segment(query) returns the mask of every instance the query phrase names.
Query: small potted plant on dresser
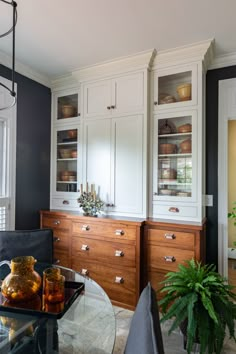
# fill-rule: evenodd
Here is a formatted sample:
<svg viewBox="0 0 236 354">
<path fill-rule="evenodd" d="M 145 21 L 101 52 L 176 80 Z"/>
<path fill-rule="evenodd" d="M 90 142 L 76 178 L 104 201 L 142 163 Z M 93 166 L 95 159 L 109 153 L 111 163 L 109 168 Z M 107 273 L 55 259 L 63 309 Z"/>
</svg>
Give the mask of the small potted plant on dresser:
<svg viewBox="0 0 236 354">
<path fill-rule="evenodd" d="M 86 183 L 86 190 L 83 189 L 83 185 L 81 183 L 81 193 L 79 198 L 78 199 L 79 206 L 81 207 L 84 213 L 83 215 L 86 216 L 91 216 L 95 217 L 100 213 L 102 208 L 104 204 L 97 195 L 94 184 L 91 184 L 91 188 L 90 189 L 88 183 Z"/>
<path fill-rule="evenodd" d="M 179 265 L 178 271 L 167 273 L 164 285 L 160 291 L 166 293 L 165 297 L 159 301 L 160 310 L 164 313 L 161 322 L 174 318 L 172 324 L 169 330 L 169 334 L 179 326 L 184 336 L 184 346 L 187 347 L 187 354 L 191 353 L 195 343 L 199 343 L 201 354 L 212 353 L 220 354 L 222 350 L 227 326 L 229 332 L 229 336 L 236 341 L 235 335 L 234 322 L 236 318 L 236 303 L 235 305 L 236 295 L 232 291 L 233 287 L 227 284 L 226 279 L 216 272 L 214 265 L 205 265 L 193 260 L 186 261 L 186 265 Z"/>
</svg>

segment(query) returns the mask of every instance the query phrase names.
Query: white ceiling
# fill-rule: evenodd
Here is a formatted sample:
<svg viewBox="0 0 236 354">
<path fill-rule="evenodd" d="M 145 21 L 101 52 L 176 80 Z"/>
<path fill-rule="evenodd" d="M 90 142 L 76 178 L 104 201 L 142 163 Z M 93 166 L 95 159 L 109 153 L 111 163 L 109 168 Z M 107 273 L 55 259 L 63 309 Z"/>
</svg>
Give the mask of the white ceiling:
<svg viewBox="0 0 236 354">
<path fill-rule="evenodd" d="M 70 72 L 76 69 L 154 48 L 158 51 L 177 47 L 208 39 L 215 38 L 215 55 L 221 55 L 236 52 L 236 42 L 235 38 L 236 28 L 236 0 L 230 0 L 95 0 L 16 0 L 18 7 L 18 22 L 16 28 L 16 59 L 52 79 Z M 0 34 L 11 24 L 11 7 L 0 1 Z M 11 55 L 11 35 L 0 40 L 0 50 Z"/>
</svg>

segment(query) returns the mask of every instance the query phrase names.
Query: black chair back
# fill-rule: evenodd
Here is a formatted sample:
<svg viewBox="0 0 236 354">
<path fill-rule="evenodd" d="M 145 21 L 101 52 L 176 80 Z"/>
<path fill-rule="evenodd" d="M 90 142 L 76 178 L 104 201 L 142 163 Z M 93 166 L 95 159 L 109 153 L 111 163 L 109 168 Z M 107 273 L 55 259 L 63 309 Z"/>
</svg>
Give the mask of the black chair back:
<svg viewBox="0 0 236 354">
<path fill-rule="evenodd" d="M 53 231 L 50 229 L 38 229 L 36 230 L 30 230 L 8 231 L 0 231 L 0 261 L 6 260 L 10 260 L 15 257 L 20 256 L 33 256 L 38 262 L 49 263 L 53 263 Z"/>
<path fill-rule="evenodd" d="M 125 350 L 125 354 L 164 354 L 162 335 L 161 330 L 159 318 L 159 314 L 156 296 L 155 292 L 149 283 L 144 289 L 141 294 L 136 308 L 132 319 L 130 328 L 126 344 Z"/>
</svg>

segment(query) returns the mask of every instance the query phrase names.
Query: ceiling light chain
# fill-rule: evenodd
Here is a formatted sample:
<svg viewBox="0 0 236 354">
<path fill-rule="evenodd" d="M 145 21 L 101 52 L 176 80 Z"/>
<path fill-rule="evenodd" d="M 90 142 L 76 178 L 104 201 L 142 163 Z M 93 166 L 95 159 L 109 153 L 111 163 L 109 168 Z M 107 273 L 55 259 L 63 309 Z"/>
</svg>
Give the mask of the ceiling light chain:
<svg viewBox="0 0 236 354">
<path fill-rule="evenodd" d="M 0 86 L 4 87 L 7 91 L 8 90 L 13 99 L 10 105 L 9 106 L 1 107 L 0 106 L 0 111 L 3 110 L 10 108 L 16 103 L 15 81 L 15 28 L 17 20 L 17 9 L 16 11 L 17 3 L 14 1 L 0 0 L 2 2 L 12 6 L 13 10 L 13 15 L 12 26 L 9 30 L 2 34 L 0 34 L 0 38 L 2 38 L 6 36 L 12 32 L 12 89 L 9 89 L 7 86 L 0 82 Z"/>
</svg>

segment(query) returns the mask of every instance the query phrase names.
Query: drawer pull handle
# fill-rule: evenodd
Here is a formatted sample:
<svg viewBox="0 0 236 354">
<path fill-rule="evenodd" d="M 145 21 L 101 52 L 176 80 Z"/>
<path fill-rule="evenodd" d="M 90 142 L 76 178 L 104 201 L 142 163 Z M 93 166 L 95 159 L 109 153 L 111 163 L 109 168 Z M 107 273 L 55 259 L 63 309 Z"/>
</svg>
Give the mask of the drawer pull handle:
<svg viewBox="0 0 236 354">
<path fill-rule="evenodd" d="M 115 281 L 115 283 L 123 284 L 124 283 L 124 279 L 125 278 L 121 277 L 116 276 Z"/>
<path fill-rule="evenodd" d="M 81 246 L 81 250 L 88 251 L 89 250 L 89 246 L 84 244 Z"/>
<path fill-rule="evenodd" d="M 159 103 L 156 101 L 154 101 L 154 105 L 157 105 Z"/>
<path fill-rule="evenodd" d="M 59 220 L 55 220 L 53 223 L 55 224 L 53 225 L 59 225 L 60 223 L 60 221 Z"/>
<path fill-rule="evenodd" d="M 171 240 L 176 239 L 176 236 L 173 234 L 169 234 L 167 233 L 163 236 L 167 239 L 173 239 Z"/>
<path fill-rule="evenodd" d="M 54 264 L 59 264 L 60 262 L 60 260 L 58 259 L 54 261 Z"/>
<path fill-rule="evenodd" d="M 86 269 L 81 269 L 81 274 L 84 275 L 88 275 L 89 273 L 90 272 Z"/>
<path fill-rule="evenodd" d="M 176 260 L 174 256 L 165 256 L 164 258 L 166 262 L 175 262 Z"/>
<path fill-rule="evenodd" d="M 90 229 L 89 225 L 83 225 L 82 228 L 83 231 L 89 231 Z"/>
<path fill-rule="evenodd" d="M 62 204 L 65 205 L 69 205 L 70 204 L 68 200 L 63 200 Z"/>
<path fill-rule="evenodd" d="M 124 235 L 125 233 L 123 230 L 117 229 L 115 232 L 116 235 Z"/>
<path fill-rule="evenodd" d="M 116 250 L 115 252 L 115 256 L 119 257 L 123 257 L 124 256 L 124 252 L 120 250 Z"/>
<path fill-rule="evenodd" d="M 176 207 L 170 207 L 169 209 L 169 213 L 170 212 L 178 213 L 179 211 L 180 210 Z"/>
<path fill-rule="evenodd" d="M 60 238 L 58 237 L 54 237 L 53 240 L 55 242 L 60 242 Z"/>
</svg>

